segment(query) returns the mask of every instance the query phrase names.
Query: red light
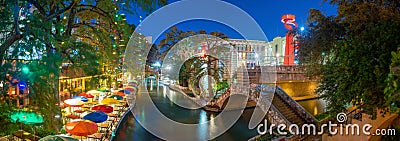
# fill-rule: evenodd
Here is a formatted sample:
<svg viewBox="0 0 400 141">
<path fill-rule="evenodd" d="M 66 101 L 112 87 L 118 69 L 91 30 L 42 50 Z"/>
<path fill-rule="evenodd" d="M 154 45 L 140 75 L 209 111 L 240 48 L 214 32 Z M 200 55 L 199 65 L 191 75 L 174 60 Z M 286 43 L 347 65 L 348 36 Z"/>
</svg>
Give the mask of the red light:
<svg viewBox="0 0 400 141">
<path fill-rule="evenodd" d="M 202 50 L 201 55 L 202 58 L 204 58 L 206 54 L 206 51 L 204 50 Z"/>
</svg>

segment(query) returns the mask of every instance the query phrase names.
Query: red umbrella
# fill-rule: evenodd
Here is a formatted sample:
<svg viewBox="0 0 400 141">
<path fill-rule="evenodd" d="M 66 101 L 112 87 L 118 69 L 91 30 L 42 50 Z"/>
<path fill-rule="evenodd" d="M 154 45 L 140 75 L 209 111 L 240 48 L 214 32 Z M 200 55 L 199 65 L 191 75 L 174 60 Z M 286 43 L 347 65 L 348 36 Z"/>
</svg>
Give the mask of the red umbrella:
<svg viewBox="0 0 400 141">
<path fill-rule="evenodd" d="M 70 114 L 66 116 L 68 118 L 77 119 L 81 118 L 77 115 Z"/>
<path fill-rule="evenodd" d="M 84 97 L 89 98 L 93 98 L 95 97 L 91 94 L 88 94 Z"/>
<path fill-rule="evenodd" d="M 80 93 L 79 96 L 84 96 L 84 98 L 87 94 L 84 92 L 82 93 Z"/>
<path fill-rule="evenodd" d="M 121 96 L 125 96 L 126 95 L 122 92 L 116 92 L 117 95 Z"/>
<path fill-rule="evenodd" d="M 80 136 L 86 136 L 91 135 L 97 132 L 98 131 L 98 127 L 96 123 L 87 120 L 83 120 L 81 121 L 77 121 L 66 123 L 65 128 L 67 132 L 73 135 Z"/>
<path fill-rule="evenodd" d="M 96 110 L 101 111 L 105 113 L 109 113 L 113 112 L 113 107 L 104 105 L 99 105 L 92 107 L 92 110 Z"/>
<path fill-rule="evenodd" d="M 79 96 L 82 96 L 88 98 L 93 98 L 95 97 L 91 94 L 87 93 L 82 92 L 84 93 L 79 94 Z"/>
</svg>

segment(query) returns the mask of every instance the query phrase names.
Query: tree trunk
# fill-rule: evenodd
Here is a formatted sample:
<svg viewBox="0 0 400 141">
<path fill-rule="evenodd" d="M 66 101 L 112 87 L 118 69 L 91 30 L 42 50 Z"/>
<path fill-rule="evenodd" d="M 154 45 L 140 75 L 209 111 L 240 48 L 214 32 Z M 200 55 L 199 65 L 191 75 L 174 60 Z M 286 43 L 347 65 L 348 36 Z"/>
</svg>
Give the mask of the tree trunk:
<svg viewBox="0 0 400 141">
<path fill-rule="evenodd" d="M 0 67 L 2 63 L 6 52 L 13 43 L 23 38 L 23 34 L 14 34 L 14 35 L 10 37 L 10 38 L 6 40 L 6 42 L 0 46 Z"/>
</svg>

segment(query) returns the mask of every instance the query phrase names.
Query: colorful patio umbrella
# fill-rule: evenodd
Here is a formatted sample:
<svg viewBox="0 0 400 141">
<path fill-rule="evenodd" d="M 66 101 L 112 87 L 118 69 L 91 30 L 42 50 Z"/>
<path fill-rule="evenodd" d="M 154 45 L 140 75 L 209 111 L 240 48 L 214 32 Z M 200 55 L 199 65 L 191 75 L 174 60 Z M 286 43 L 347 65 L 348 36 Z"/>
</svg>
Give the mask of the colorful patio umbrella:
<svg viewBox="0 0 400 141">
<path fill-rule="evenodd" d="M 42 124 L 44 121 L 42 116 L 36 113 L 29 111 L 15 111 L 17 112 L 13 112 L 9 115 L 12 122 L 17 123 L 17 122 L 22 123 L 28 125 L 35 125 Z M 33 133 L 35 134 L 35 128 Z M 35 135 L 34 136 L 36 139 Z"/>
<path fill-rule="evenodd" d="M 87 94 L 98 95 L 101 93 L 100 91 L 96 90 L 91 90 L 87 92 Z"/>
<path fill-rule="evenodd" d="M 126 95 L 122 92 L 116 92 L 115 94 L 123 97 L 124 96 Z"/>
<path fill-rule="evenodd" d="M 100 102 L 103 104 L 118 104 L 119 103 L 118 100 L 111 98 L 106 98 Z"/>
<path fill-rule="evenodd" d="M 126 94 L 131 94 L 131 92 L 127 90 L 120 90 L 117 92 L 122 92 Z"/>
<path fill-rule="evenodd" d="M 70 114 L 65 117 L 69 118 L 74 119 L 79 119 L 80 117 L 78 115 Z"/>
<path fill-rule="evenodd" d="M 82 96 L 74 96 L 73 99 L 78 99 L 84 102 L 87 102 L 88 100 L 86 97 Z"/>
<path fill-rule="evenodd" d="M 101 123 L 107 120 L 108 119 L 108 115 L 105 113 L 101 111 L 98 111 L 90 113 L 83 117 L 83 119 L 92 121 L 96 123 Z"/>
<path fill-rule="evenodd" d="M 101 111 L 105 113 L 109 113 L 113 112 L 113 107 L 104 105 L 99 105 L 92 107 L 92 110 L 96 110 Z"/>
<path fill-rule="evenodd" d="M 9 115 L 11 119 L 12 122 L 17 123 L 15 122 L 20 122 L 27 125 L 35 125 L 43 123 L 43 117 L 40 115 L 36 113 L 28 111 L 16 111 L 18 112 L 13 112 Z"/>
<path fill-rule="evenodd" d="M 139 85 L 135 82 L 129 82 L 128 85 L 135 86 Z"/>
<path fill-rule="evenodd" d="M 64 100 L 64 103 L 71 107 L 79 107 L 83 106 L 84 103 L 79 99 L 66 99 L 68 100 Z"/>
<path fill-rule="evenodd" d="M 88 98 L 93 98 L 95 97 L 91 94 L 87 93 L 82 93 L 78 95 L 81 96 Z"/>
<path fill-rule="evenodd" d="M 86 94 L 86 96 L 84 97 L 89 98 L 93 98 L 95 97 L 91 94 Z"/>
<path fill-rule="evenodd" d="M 131 87 L 127 87 L 125 88 L 124 89 L 124 90 L 128 90 L 128 91 L 132 92 L 136 91 L 135 88 Z"/>
<path fill-rule="evenodd" d="M 65 128 L 67 132 L 73 135 L 80 136 L 86 136 L 91 135 L 97 132 L 98 131 L 98 127 L 97 124 L 91 121 L 85 120 L 80 120 L 82 121 L 78 121 L 70 122 L 65 124 Z"/>
<path fill-rule="evenodd" d="M 77 139 L 73 138 L 69 136 L 59 135 L 49 135 L 47 136 L 42 138 L 38 141 L 80 141 Z"/>
<path fill-rule="evenodd" d="M 112 98 L 118 100 L 123 100 L 123 97 L 119 95 L 112 95 L 107 98 Z"/>
<path fill-rule="evenodd" d="M 83 92 L 78 95 L 80 96 L 84 96 L 84 97 L 88 94 L 84 92 Z"/>
</svg>

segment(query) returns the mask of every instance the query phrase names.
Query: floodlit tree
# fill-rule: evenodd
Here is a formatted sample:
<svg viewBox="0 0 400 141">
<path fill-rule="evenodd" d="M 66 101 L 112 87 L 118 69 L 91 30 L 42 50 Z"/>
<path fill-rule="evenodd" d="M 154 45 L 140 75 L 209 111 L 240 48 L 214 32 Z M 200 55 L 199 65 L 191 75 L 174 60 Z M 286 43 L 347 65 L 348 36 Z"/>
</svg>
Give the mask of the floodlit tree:
<svg viewBox="0 0 400 141">
<path fill-rule="evenodd" d="M 396 51 L 400 44 L 400 36 L 397 35 L 400 31 L 400 10 L 398 1 L 388 0 L 373 1 L 355 0 L 351 1 L 343 0 L 331 0 L 330 3 L 338 6 L 338 15 L 327 17 L 317 10 L 311 10 L 309 20 L 309 32 L 299 39 L 303 46 L 300 52 L 300 58 L 303 64 L 311 66 L 311 74 L 321 77 L 320 85 L 317 90 L 328 102 L 328 109 L 333 115 L 345 111 L 349 104 L 351 105 L 364 108 L 367 113 L 376 117 L 378 109 L 387 112 L 390 104 L 396 96 L 392 94 L 385 94 L 384 90 L 387 85 L 385 81 L 390 71 L 391 58 L 392 58 L 391 52 Z"/>
<path fill-rule="evenodd" d="M 58 81 L 61 63 L 67 63 L 71 69 L 77 68 L 81 69 L 84 75 L 90 75 L 104 73 L 112 74 L 116 70 L 121 67 L 121 62 L 122 54 L 125 49 L 125 45 L 128 41 L 134 26 L 127 24 L 124 13 L 130 14 L 134 14 L 139 7 L 146 12 L 150 12 L 160 5 L 166 4 L 166 0 L 151 1 L 153 0 L 120 0 L 116 1 L 110 0 L 106 1 L 92 0 L 79 1 L 77 0 L 60 0 L 56 1 L 52 0 L 0 0 L 0 15 L 1 19 L 0 24 L 0 61 L 2 65 L 5 60 L 23 59 L 35 61 L 26 65 L 30 71 L 26 74 L 14 74 L 26 77 L 26 81 L 30 81 L 32 89 L 32 106 L 37 108 L 45 117 L 45 127 L 54 131 L 58 130 L 58 125 L 55 115 L 60 114 L 58 106 Z M 14 73 L 20 72 L 21 68 L 18 66 Z M 9 70 L 4 70 L 3 74 L 13 72 Z"/>
</svg>

